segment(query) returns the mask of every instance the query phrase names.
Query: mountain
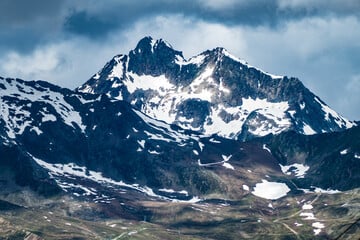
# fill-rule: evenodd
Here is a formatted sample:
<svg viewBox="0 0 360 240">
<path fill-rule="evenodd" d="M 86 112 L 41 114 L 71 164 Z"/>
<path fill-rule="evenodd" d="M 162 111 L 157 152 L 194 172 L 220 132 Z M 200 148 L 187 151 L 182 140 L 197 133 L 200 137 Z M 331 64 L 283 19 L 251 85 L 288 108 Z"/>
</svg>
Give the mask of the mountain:
<svg viewBox="0 0 360 240">
<path fill-rule="evenodd" d="M 27 81 L 0 77 L 0 237 L 7 239 L 25 239 L 30 236 L 39 239 L 115 239 L 124 236 L 137 239 L 213 239 L 266 238 L 270 235 L 285 239 L 293 239 L 300 235 L 305 239 L 324 238 L 336 239 L 339 235 L 352 239 L 356 236 L 359 213 L 359 172 L 358 159 L 360 155 L 358 126 L 345 131 L 308 136 L 291 131 L 243 142 L 214 135 L 208 136 L 154 119 L 135 109 L 128 102 L 112 98 L 104 94 L 92 94 L 77 92 L 42 81 Z"/>
<path fill-rule="evenodd" d="M 97 181 L 94 174 L 101 174 L 100 181 L 123 182 L 123 186 L 143 190 L 148 188 L 155 192 L 159 189 L 173 189 L 184 190 L 193 195 L 203 195 L 215 193 L 236 196 L 244 194 L 241 190 L 230 190 L 228 180 L 224 180 L 224 173 L 235 182 L 241 172 L 243 180 L 238 184 L 255 184 L 254 180 L 261 181 L 260 177 L 247 179 L 246 169 L 258 168 L 259 172 L 287 181 L 288 176 L 281 171 L 281 165 L 301 164 L 308 166 L 312 175 L 306 175 L 306 179 L 300 179 L 301 188 L 308 189 L 313 186 L 344 190 L 358 187 L 358 181 L 352 182 L 343 181 L 341 177 L 331 181 L 327 181 L 328 171 L 334 170 L 356 179 L 358 174 L 354 172 L 357 167 L 355 157 L 359 155 L 358 126 L 349 130 L 351 138 L 337 138 L 332 136 L 341 136 L 346 133 L 333 133 L 326 135 L 305 136 L 290 132 L 271 137 L 272 141 L 254 142 L 240 142 L 215 136 L 207 136 L 153 119 L 140 112 L 124 101 L 111 99 L 105 95 L 78 93 L 41 81 L 33 81 L 29 82 L 18 79 L 0 79 L 1 115 L 0 119 L 2 151 L 2 163 L 10 164 L 12 171 L 20 171 L 15 174 L 19 179 L 32 179 L 31 187 L 37 191 L 42 182 L 55 184 L 51 179 L 55 179 L 59 187 L 67 188 L 62 179 L 54 178 L 57 175 L 65 176 L 70 175 Z M 336 158 L 343 149 L 354 149 L 354 156 L 338 160 L 344 165 L 337 164 L 331 154 L 334 150 Z M 313 153 L 320 146 L 328 147 L 321 151 Z M 46 170 L 53 178 L 46 179 Z M 318 182 L 319 172 L 323 174 Z M 22 168 L 16 169 L 19 164 Z"/>
<path fill-rule="evenodd" d="M 246 140 L 254 137 L 280 133 L 284 131 L 294 130 L 299 133 L 308 135 L 319 133 L 338 131 L 350 128 L 357 124 L 342 117 L 328 106 L 308 89 L 297 79 L 284 76 L 274 76 L 254 67 L 230 54 L 227 50 L 220 48 L 209 50 L 187 60 L 183 56 L 182 52 L 173 49 L 170 44 L 161 39 L 156 41 L 150 37 L 145 37 L 139 41 L 135 49 L 131 51 L 126 55 L 117 55 L 112 59 L 97 73 L 84 84 L 77 89 L 78 92 L 104 94 L 114 98 L 129 102 L 132 106 L 153 118 L 188 129 L 200 132 L 207 135 L 217 134 L 226 138 Z"/>
<path fill-rule="evenodd" d="M 360 173 L 360 127 L 336 114 L 307 89 L 297 79 L 271 76 L 233 57 L 223 49 L 215 49 L 188 60 L 164 41 L 144 38 L 130 54 L 116 57 L 97 75 L 82 87 L 74 91 L 42 81 L 25 81 L 20 79 L 0 78 L 0 239 L 247 239 L 357 239 L 360 228 Z M 304 135 L 310 127 L 314 130 L 327 133 Z"/>
</svg>

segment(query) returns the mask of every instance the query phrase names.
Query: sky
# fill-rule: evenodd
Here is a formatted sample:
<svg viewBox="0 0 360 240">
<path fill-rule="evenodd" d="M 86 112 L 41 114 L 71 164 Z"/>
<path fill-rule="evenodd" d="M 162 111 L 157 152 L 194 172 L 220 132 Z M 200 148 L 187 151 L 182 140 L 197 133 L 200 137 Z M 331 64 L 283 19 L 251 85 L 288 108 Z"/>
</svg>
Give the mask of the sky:
<svg viewBox="0 0 360 240">
<path fill-rule="evenodd" d="M 27 80 L 45 80 L 72 89 L 82 84 L 103 67 L 114 55 L 127 53 L 134 48 L 139 40 L 145 36 L 151 36 L 155 39 L 163 38 L 177 50 L 181 50 L 187 59 L 209 49 L 222 46 L 234 55 L 263 70 L 273 74 L 297 77 L 311 90 L 332 108 L 350 120 L 360 120 L 360 0 L 185 0 L 109 0 L 105 1 L 91 0 L 74 1 L 70 0 L 0 0 L 0 76 L 21 78 Z"/>
</svg>

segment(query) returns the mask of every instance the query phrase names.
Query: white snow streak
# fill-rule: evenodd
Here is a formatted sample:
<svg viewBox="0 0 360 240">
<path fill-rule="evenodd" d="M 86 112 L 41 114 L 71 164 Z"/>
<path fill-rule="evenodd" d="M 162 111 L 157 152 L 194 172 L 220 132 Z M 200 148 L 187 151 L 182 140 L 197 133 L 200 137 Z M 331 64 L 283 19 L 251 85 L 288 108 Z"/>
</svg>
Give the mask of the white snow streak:
<svg viewBox="0 0 360 240">
<path fill-rule="evenodd" d="M 125 187 L 137 190 L 146 194 L 149 196 L 155 197 L 175 202 L 183 202 L 196 203 L 202 200 L 196 196 L 189 200 L 188 201 L 175 199 L 170 198 L 155 194 L 152 189 L 146 186 L 141 187 L 137 184 L 127 184 L 122 181 L 115 181 L 112 179 L 103 176 L 101 172 L 97 172 L 89 170 L 85 167 L 79 166 L 73 163 L 65 164 L 51 164 L 36 158 L 32 156 L 32 157 L 37 164 L 49 171 L 50 176 L 54 177 L 55 176 L 65 176 L 70 177 L 74 176 L 83 178 L 91 180 L 99 183 L 110 184 L 117 186 Z M 184 195 L 185 193 L 183 190 L 182 192 Z"/>
</svg>

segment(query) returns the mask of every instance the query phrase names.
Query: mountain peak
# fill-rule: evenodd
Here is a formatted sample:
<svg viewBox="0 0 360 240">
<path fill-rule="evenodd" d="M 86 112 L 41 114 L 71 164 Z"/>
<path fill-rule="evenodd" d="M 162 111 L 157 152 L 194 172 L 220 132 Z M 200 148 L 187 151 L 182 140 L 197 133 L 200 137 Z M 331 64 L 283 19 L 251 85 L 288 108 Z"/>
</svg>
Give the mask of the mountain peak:
<svg viewBox="0 0 360 240">
<path fill-rule="evenodd" d="M 246 61 L 239 58 L 230 53 L 226 48 L 222 47 L 217 47 L 211 50 L 206 50 L 203 54 L 214 58 L 218 60 L 223 59 L 221 58 L 227 57 L 231 59 L 244 65 L 248 65 L 248 63 Z"/>
<path fill-rule="evenodd" d="M 155 40 L 151 37 L 145 37 L 139 41 L 135 49 L 129 52 L 128 66 L 127 70 L 131 72 L 135 72 L 141 75 L 147 75 L 158 76 L 164 73 L 164 72 L 173 71 L 176 66 L 175 62 L 179 57 L 183 58 L 182 52 L 177 50 L 173 49 L 171 45 L 162 39 Z"/>
<path fill-rule="evenodd" d="M 141 39 L 136 46 L 136 48 L 130 53 L 137 54 L 155 54 L 155 53 L 160 51 L 161 52 L 165 51 L 173 53 L 173 52 L 177 52 L 169 43 L 162 39 L 154 39 L 150 36 L 148 36 Z"/>
<path fill-rule="evenodd" d="M 263 136 L 271 133 L 277 134 L 283 131 L 294 130 L 303 134 L 311 134 L 336 131 L 348 128 L 355 125 L 332 110 L 298 80 L 293 78 L 272 75 L 253 66 L 229 53 L 225 48 L 219 47 L 204 52 L 188 60 L 184 59 L 181 52 L 173 49 L 170 44 L 161 39 L 155 40 L 151 37 L 141 39 L 135 49 L 114 64 L 107 65 L 97 74 L 77 90 L 84 92 L 97 93 L 104 93 L 112 97 L 130 102 L 137 109 L 154 118 L 186 128 L 208 134 L 216 134 L 229 138 L 246 139 L 256 136 Z"/>
</svg>

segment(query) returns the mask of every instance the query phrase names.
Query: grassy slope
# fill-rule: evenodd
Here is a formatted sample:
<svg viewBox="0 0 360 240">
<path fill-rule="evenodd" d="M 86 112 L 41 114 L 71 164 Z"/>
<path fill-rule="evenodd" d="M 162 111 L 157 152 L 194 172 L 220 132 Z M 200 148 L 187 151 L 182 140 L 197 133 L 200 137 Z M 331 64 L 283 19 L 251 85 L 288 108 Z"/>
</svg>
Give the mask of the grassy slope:
<svg viewBox="0 0 360 240">
<path fill-rule="evenodd" d="M 139 206 L 135 206 L 130 202 L 125 202 L 123 207 L 134 208 L 141 206 L 152 213 L 151 217 L 145 221 L 140 221 L 141 216 L 127 217 L 116 206 L 118 199 L 109 205 L 80 201 L 67 197 L 52 199 L 52 201 L 27 208 L 9 209 L 0 211 L 0 239 L 21 239 L 30 232 L 44 239 L 199 239 L 304 239 L 335 239 L 339 236 L 343 239 L 356 239 L 359 234 L 359 223 L 354 224 L 360 217 L 360 190 L 355 190 L 334 195 L 320 194 L 306 194 L 283 198 L 276 201 L 264 200 L 249 194 L 238 201 L 215 201 L 196 204 L 174 203 L 144 200 L 138 202 Z M 317 219 L 313 220 L 304 220 L 300 213 L 306 211 L 301 208 L 304 203 L 311 203 L 313 207 L 312 211 Z M 317 221 L 323 223 L 325 227 L 321 233 L 315 237 L 311 224 Z M 105 209 L 112 211 L 111 218 Z M 295 222 L 303 225 L 296 227 Z M 133 211 L 134 215 L 142 213 Z M 269 207 L 270 202 L 274 208 Z"/>
</svg>

